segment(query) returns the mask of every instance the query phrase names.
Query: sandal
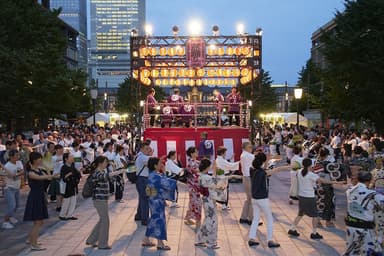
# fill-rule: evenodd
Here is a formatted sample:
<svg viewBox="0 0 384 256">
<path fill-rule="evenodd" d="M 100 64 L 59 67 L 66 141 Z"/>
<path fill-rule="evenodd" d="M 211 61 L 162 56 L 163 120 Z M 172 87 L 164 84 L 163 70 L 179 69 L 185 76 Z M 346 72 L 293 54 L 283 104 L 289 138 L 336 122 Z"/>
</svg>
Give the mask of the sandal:
<svg viewBox="0 0 384 256">
<path fill-rule="evenodd" d="M 151 247 L 155 246 L 155 243 L 151 242 L 143 242 L 142 245 L 144 247 Z"/>
<path fill-rule="evenodd" d="M 200 247 L 206 247 L 206 244 L 203 242 L 198 242 L 200 243 L 196 243 L 193 245 Z"/>
<path fill-rule="evenodd" d="M 157 246 L 157 250 L 166 250 L 164 251 L 168 250 L 172 250 L 171 249 L 168 245 L 163 245 L 161 246 Z"/>
</svg>

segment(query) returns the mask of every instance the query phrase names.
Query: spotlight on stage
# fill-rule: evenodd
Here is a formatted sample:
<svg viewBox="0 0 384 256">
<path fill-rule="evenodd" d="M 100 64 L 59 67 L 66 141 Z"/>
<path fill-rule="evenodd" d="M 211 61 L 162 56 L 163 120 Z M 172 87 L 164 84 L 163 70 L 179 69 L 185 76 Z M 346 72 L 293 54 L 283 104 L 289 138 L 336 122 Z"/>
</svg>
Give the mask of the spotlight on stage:
<svg viewBox="0 0 384 256">
<path fill-rule="evenodd" d="M 138 36 L 138 31 L 136 29 L 132 29 L 131 32 L 131 37 L 135 37 Z"/>
<path fill-rule="evenodd" d="M 179 27 L 176 25 L 172 27 L 172 31 L 174 36 L 176 37 L 178 35 L 179 31 Z"/>
<path fill-rule="evenodd" d="M 260 28 L 257 28 L 256 31 L 256 35 L 258 36 L 262 36 L 263 32 L 264 31 Z"/>
<path fill-rule="evenodd" d="M 148 36 L 152 35 L 153 29 L 152 25 L 150 24 L 146 24 L 144 28 L 145 28 L 145 34 Z"/>
<path fill-rule="evenodd" d="M 216 25 L 215 24 L 212 28 L 213 37 L 214 36 L 218 36 L 219 34 L 219 27 Z"/>
<path fill-rule="evenodd" d="M 189 32 L 192 36 L 196 36 L 201 34 L 202 30 L 202 23 L 201 21 L 197 19 L 194 19 L 189 22 L 188 27 Z"/>
<path fill-rule="evenodd" d="M 244 32 L 245 27 L 243 23 L 238 23 L 236 27 L 237 34 L 241 35 L 245 33 Z"/>
</svg>

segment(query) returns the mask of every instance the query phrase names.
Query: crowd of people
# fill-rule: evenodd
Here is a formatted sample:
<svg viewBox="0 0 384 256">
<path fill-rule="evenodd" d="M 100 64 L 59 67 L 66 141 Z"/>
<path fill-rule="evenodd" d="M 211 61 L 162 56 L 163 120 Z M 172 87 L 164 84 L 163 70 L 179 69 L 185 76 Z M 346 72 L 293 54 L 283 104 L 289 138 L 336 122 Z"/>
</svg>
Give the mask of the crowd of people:
<svg viewBox="0 0 384 256">
<path fill-rule="evenodd" d="M 134 130 L 127 126 L 105 127 L 79 127 L 45 131 L 35 134 L 28 140 L 21 134 L 1 134 L 0 157 L 2 172 L 6 182 L 5 193 L 7 212 L 2 225 L 3 229 L 12 229 L 17 223 L 15 212 L 19 204 L 20 188 L 24 182 L 30 187 L 23 221 L 33 221 L 34 225 L 27 241 L 33 251 L 46 249 L 38 242 L 38 235 L 44 220 L 48 218 L 47 201 L 54 202 L 60 221 L 76 221 L 76 206 L 80 180 L 88 176 L 94 185 L 92 196 L 93 204 L 99 216 L 99 220 L 86 241 L 87 245 L 110 250 L 108 202 L 109 198 L 114 193 L 116 203 L 123 203 L 124 182 L 127 177 L 135 185 L 138 195 L 138 205 L 134 220 L 147 227 L 142 243 L 145 248 L 155 246 L 159 250 L 171 250 L 166 243 L 167 237 L 165 210 L 167 205 L 177 208 L 178 184 L 185 183 L 189 196 L 188 208 L 183 223 L 197 227 L 195 246 L 219 249 L 218 240 L 217 203 L 221 204 L 221 211 L 229 211 L 229 179 L 241 179 L 246 197 L 239 222 L 250 226 L 248 246 L 257 246 L 256 235 L 262 212 L 267 226 L 267 245 L 271 248 L 280 247 L 279 243 L 273 240 L 273 216 L 269 201 L 269 177 L 283 170 L 290 171 L 291 184 L 286 204 L 294 204 L 298 200 L 298 214 L 288 230 L 288 236 L 299 237 L 298 224 L 305 214 L 313 219 L 310 239 L 323 239 L 319 227 L 335 228 L 335 184 L 348 184 L 347 196 L 346 237 L 347 245 L 345 255 L 372 255 L 382 252 L 384 223 L 383 211 L 384 207 L 384 177 L 383 160 L 384 138 L 375 133 L 364 131 L 360 133 L 337 127 L 329 131 L 284 125 L 265 124 L 258 126 L 255 142 L 243 142 L 240 160 L 235 161 L 226 155 L 227 149 L 221 145 L 214 152 L 206 133 L 202 133 L 197 147 L 190 147 L 184 152 L 169 151 L 166 157 L 154 157 L 150 140 L 140 141 L 136 139 Z M 187 160 L 185 165 L 178 160 L 179 154 L 187 154 Z M 151 238 L 157 239 L 157 244 L 152 242 Z"/>
</svg>

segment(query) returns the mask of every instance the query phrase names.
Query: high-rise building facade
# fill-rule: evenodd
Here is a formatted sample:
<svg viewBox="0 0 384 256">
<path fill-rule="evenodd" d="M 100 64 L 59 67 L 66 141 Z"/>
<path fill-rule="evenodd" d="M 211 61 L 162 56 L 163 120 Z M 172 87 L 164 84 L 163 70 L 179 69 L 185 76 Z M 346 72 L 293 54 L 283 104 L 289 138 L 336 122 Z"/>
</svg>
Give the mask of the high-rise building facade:
<svg viewBox="0 0 384 256">
<path fill-rule="evenodd" d="M 59 16 L 61 19 L 78 31 L 79 34 L 77 38 L 78 58 L 78 67 L 82 69 L 87 73 L 87 64 L 88 60 L 87 53 L 87 0 L 50 0 L 50 9 L 57 9 L 61 8 L 61 12 Z"/>
<path fill-rule="evenodd" d="M 89 76 L 96 81 L 99 87 L 117 88 L 119 84 L 123 82 L 130 72 L 130 64 L 129 41 L 131 30 L 135 28 L 139 33 L 143 31 L 145 20 L 145 0 L 90 0 L 90 41 L 91 43 L 89 51 Z"/>
</svg>

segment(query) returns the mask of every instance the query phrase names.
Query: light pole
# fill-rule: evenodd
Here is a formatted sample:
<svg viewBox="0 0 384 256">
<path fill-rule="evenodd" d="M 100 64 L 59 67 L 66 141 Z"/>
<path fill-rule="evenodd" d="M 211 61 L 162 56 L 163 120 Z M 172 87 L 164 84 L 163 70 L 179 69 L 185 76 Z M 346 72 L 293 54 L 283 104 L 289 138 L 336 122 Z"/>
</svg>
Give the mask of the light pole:
<svg viewBox="0 0 384 256">
<path fill-rule="evenodd" d="M 95 87 L 94 89 L 91 89 L 90 92 L 92 100 L 93 110 L 93 124 L 95 127 L 96 121 L 96 100 L 98 95 L 98 91 Z"/>
<path fill-rule="evenodd" d="M 106 91 L 104 94 L 104 112 L 107 113 L 108 111 L 108 95 Z"/>
<path fill-rule="evenodd" d="M 296 104 L 297 116 L 297 129 L 299 126 L 299 101 L 302 97 L 303 89 L 301 88 L 295 88 L 294 91 L 294 96 L 296 100 Z"/>
</svg>

